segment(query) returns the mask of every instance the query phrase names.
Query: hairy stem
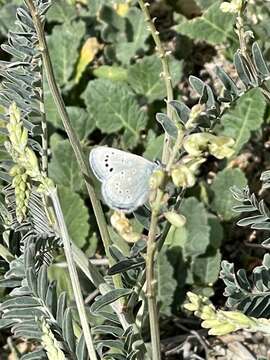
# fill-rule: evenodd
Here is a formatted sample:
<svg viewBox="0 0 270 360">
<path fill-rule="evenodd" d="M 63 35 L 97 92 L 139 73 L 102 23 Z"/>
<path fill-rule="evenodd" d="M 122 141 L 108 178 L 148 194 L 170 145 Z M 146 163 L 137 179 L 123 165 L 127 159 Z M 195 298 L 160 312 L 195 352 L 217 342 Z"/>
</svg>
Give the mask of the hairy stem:
<svg viewBox="0 0 270 360">
<path fill-rule="evenodd" d="M 93 176 L 88 163 L 85 158 L 79 139 L 71 124 L 63 99 L 56 82 L 45 36 L 43 23 L 37 13 L 33 0 L 26 0 L 26 3 L 30 11 L 38 38 L 40 51 L 41 51 L 43 63 L 49 87 L 59 114 L 60 116 L 68 136 L 82 174 L 85 180 L 86 186 L 92 205 L 105 250 L 107 256 L 111 265 L 113 265 L 114 261 L 109 251 L 109 246 L 112 244 L 108 230 L 104 214 L 100 202 L 96 196 L 94 187 L 92 185 L 92 180 Z M 122 283 L 121 278 L 118 274 L 113 277 L 114 283 L 116 288 L 122 288 Z"/>
<path fill-rule="evenodd" d="M 162 65 L 163 71 L 162 75 L 164 79 L 167 93 L 167 114 L 170 119 L 173 117 L 173 110 L 169 104 L 169 102 L 173 100 L 173 87 L 168 60 L 169 53 L 165 51 L 160 39 L 159 34 L 155 26 L 154 21 L 151 17 L 148 7 L 151 5 L 143 0 L 138 0 L 138 2 L 142 11 L 146 21 L 149 27 L 149 31 L 150 31 L 156 46 L 157 51 L 159 55 Z M 170 155 L 170 151 L 172 140 L 169 135 L 165 133 L 165 137 L 164 142 L 162 158 L 162 164 L 166 164 L 168 160 Z"/>
<path fill-rule="evenodd" d="M 78 311 L 85 340 L 90 360 L 97 360 L 97 357 L 89 325 L 85 308 L 78 275 L 76 267 L 74 261 L 73 257 L 71 244 L 68 232 L 61 207 L 56 188 L 50 190 L 50 197 L 52 201 L 58 223 L 59 231 L 61 238 L 63 242 L 65 254 L 74 295 Z"/>
</svg>

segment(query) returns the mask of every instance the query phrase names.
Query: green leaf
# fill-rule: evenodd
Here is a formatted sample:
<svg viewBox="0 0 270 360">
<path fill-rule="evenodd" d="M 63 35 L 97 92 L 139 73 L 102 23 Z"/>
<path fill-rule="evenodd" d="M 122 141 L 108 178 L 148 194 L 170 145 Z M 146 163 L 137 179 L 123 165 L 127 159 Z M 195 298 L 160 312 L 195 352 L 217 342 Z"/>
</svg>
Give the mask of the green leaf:
<svg viewBox="0 0 270 360">
<path fill-rule="evenodd" d="M 233 34 L 233 26 L 235 22 L 235 19 L 233 15 L 228 13 L 224 13 L 220 10 L 220 6 L 221 2 L 217 1 L 211 6 L 207 10 L 201 17 L 197 17 L 191 20 L 187 20 L 179 25 L 175 26 L 175 30 L 184 35 L 196 40 L 203 40 L 208 42 L 212 44 L 218 44 L 223 43 L 228 40 L 235 42 L 235 37 Z"/>
<path fill-rule="evenodd" d="M 63 334 L 64 338 L 68 344 L 71 351 L 76 351 L 76 341 L 74 333 L 73 326 L 72 315 L 71 308 L 67 308 L 64 314 L 63 329 Z"/>
<path fill-rule="evenodd" d="M 206 285 L 215 283 L 215 281 L 217 281 L 219 275 L 221 259 L 221 254 L 219 250 L 218 249 L 214 251 L 212 251 L 202 256 L 196 258 L 192 264 L 192 269 L 193 275 L 195 282 L 201 285 L 204 284 Z"/>
<path fill-rule="evenodd" d="M 103 132 L 108 134 L 118 132 L 123 129 L 124 130 L 123 139 L 125 146 L 132 147 L 138 143 L 140 135 L 140 130 L 145 128 L 147 121 L 145 113 L 141 111 L 129 86 L 124 83 L 118 83 L 103 79 L 99 79 L 92 81 L 90 81 L 82 97 L 85 101 L 89 114 L 95 119 L 97 127 Z"/>
<path fill-rule="evenodd" d="M 83 177 L 77 175 L 81 173 L 80 172 L 73 150 L 68 140 L 58 140 L 54 143 L 51 137 L 52 151 L 52 158 L 49 164 L 49 176 L 58 184 L 67 187 L 71 191 L 81 191 L 83 184 Z"/>
<path fill-rule="evenodd" d="M 77 17 L 75 5 L 72 5 L 68 4 L 66 0 L 57 0 L 49 10 L 46 16 L 46 19 L 50 22 L 55 22 L 62 23 L 70 21 Z"/>
<path fill-rule="evenodd" d="M 48 269 L 48 276 L 50 280 L 51 281 L 55 280 L 57 284 L 57 295 L 61 294 L 61 297 L 59 296 L 60 300 L 61 299 L 60 304 L 58 300 L 57 319 L 57 320 L 62 327 L 63 325 L 63 320 L 64 312 L 66 308 L 66 296 L 67 296 L 69 300 L 73 300 L 74 296 L 73 295 L 73 291 L 71 281 L 69 276 L 67 267 L 66 263 L 61 263 L 59 264 L 55 263 L 57 264 L 52 264 Z M 66 293 L 63 296 L 62 293 Z"/>
<path fill-rule="evenodd" d="M 128 12 L 126 17 L 132 28 L 131 36 L 132 33 L 132 38 L 127 42 L 120 41 L 116 46 L 115 45 L 117 58 L 124 64 L 128 64 L 131 58 L 133 58 L 139 50 L 144 50 L 148 47 L 145 43 L 146 39 L 149 37 L 149 33 L 146 28 L 146 25 L 144 17 L 139 9 L 133 6 Z"/>
<path fill-rule="evenodd" d="M 8 31 L 14 27 L 14 23 L 16 20 L 16 11 L 18 7 L 18 5 L 22 5 L 20 0 L 13 1 L 7 1 L 7 4 L 0 4 L 0 32 L 4 35 L 6 35 Z"/>
<path fill-rule="evenodd" d="M 164 141 L 164 134 L 160 135 L 156 137 L 154 133 L 152 131 L 151 133 L 149 132 L 147 140 L 147 144 L 146 149 L 143 155 L 146 158 L 153 161 L 154 160 L 161 160 L 162 154 L 163 145 Z"/>
<path fill-rule="evenodd" d="M 165 243 L 169 248 L 178 247 L 182 248 L 183 253 L 184 257 L 195 257 L 204 254 L 210 242 L 210 228 L 208 224 L 208 219 L 206 210 L 203 204 L 199 202 L 196 198 L 192 197 L 187 199 L 186 199 L 181 207 L 181 213 L 186 217 L 187 221 L 184 227 L 178 228 L 171 227 Z"/>
<path fill-rule="evenodd" d="M 158 301 L 161 302 L 159 309 L 161 314 L 167 316 L 171 316 L 171 307 L 173 302 L 174 296 L 175 291 L 177 286 L 177 281 L 173 278 L 174 272 L 173 267 L 169 261 L 166 252 L 164 248 L 158 258 L 156 265 L 156 270 L 158 282 Z"/>
<path fill-rule="evenodd" d="M 162 67 L 160 59 L 155 55 L 144 57 L 144 58 L 128 68 L 128 82 L 135 92 L 144 96 L 148 99 L 149 102 L 166 97 L 166 87 L 163 80 L 160 76 L 162 72 Z M 173 80 L 174 86 L 179 82 L 182 76 L 182 62 L 175 59 L 171 59 L 170 64 L 171 76 Z"/>
<path fill-rule="evenodd" d="M 220 248 L 224 235 L 223 227 L 222 226 L 218 217 L 212 214 L 208 214 L 208 224 L 210 227 L 210 246 L 216 249 Z"/>
<path fill-rule="evenodd" d="M 80 107 L 74 106 L 67 106 L 67 111 L 72 125 L 76 133 L 81 141 L 85 141 L 93 130 L 95 129 L 95 125 L 94 118 L 93 120 L 86 111 L 86 110 Z M 54 102 L 53 98 L 50 93 L 48 89 L 45 92 L 45 107 L 47 119 L 51 123 L 57 128 L 65 131 L 62 121 L 59 115 Z"/>
<path fill-rule="evenodd" d="M 0 306 L 0 311 L 11 308 L 20 308 L 35 307 L 40 306 L 40 303 L 34 298 L 32 298 L 28 296 L 20 296 L 22 297 L 17 297 L 4 301 Z"/>
<path fill-rule="evenodd" d="M 91 308 L 91 312 L 95 313 L 102 309 L 104 307 L 114 302 L 122 297 L 124 297 L 131 294 L 133 290 L 129 289 L 114 289 L 104 295 L 101 296 L 92 304 Z"/>
<path fill-rule="evenodd" d="M 216 2 L 216 0 L 196 0 L 196 2 L 202 9 L 206 9 L 207 8 Z"/>
<path fill-rule="evenodd" d="M 227 221 L 238 215 L 231 208 L 239 203 L 233 198 L 230 192 L 230 188 L 233 186 L 238 186 L 236 187 L 242 188 L 248 183 L 243 172 L 239 169 L 226 169 L 218 173 L 212 184 L 211 189 L 214 194 L 214 198 L 211 204 L 211 209 L 216 212 L 223 218 L 223 220 Z"/>
<path fill-rule="evenodd" d="M 88 210 L 83 201 L 78 194 L 74 193 L 68 188 L 61 186 L 58 188 L 60 200 L 62 207 L 66 224 L 67 224 L 69 236 L 76 245 L 81 248 L 86 243 L 86 239 L 88 235 L 90 227 L 89 224 L 89 217 Z"/>
<path fill-rule="evenodd" d="M 118 66 L 115 66 L 103 65 L 94 70 L 93 73 L 96 77 L 101 78 L 108 79 L 114 81 L 126 81 L 128 77 L 127 70 L 122 67 Z"/>
<path fill-rule="evenodd" d="M 61 86 L 67 85 L 73 73 L 75 65 L 79 55 L 78 49 L 85 33 L 85 24 L 82 20 L 78 22 L 68 23 L 64 23 L 63 25 L 55 26 L 52 33 L 48 38 L 48 45 L 53 65 L 54 71 L 58 85 Z"/>
<path fill-rule="evenodd" d="M 266 102 L 259 89 L 253 89 L 241 97 L 236 104 L 235 108 L 231 110 L 223 116 L 222 121 L 224 129 L 223 134 L 231 137 L 235 139 L 235 143 L 234 147 L 237 154 L 246 142 L 250 139 L 251 131 L 258 130 L 261 126 L 263 122 L 266 106 Z"/>
<path fill-rule="evenodd" d="M 166 114 L 162 113 L 157 113 L 156 115 L 156 119 L 160 124 L 163 128 L 163 129 L 168 135 L 174 139 L 176 139 L 178 134 L 178 129 L 174 123 Z"/>
</svg>

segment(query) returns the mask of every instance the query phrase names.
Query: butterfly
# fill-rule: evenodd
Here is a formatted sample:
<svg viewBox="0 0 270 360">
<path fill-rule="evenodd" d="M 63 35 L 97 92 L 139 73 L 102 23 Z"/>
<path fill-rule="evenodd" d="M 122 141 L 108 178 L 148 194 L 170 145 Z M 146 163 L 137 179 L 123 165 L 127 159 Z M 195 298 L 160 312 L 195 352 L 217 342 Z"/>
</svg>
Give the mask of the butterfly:
<svg viewBox="0 0 270 360">
<path fill-rule="evenodd" d="M 140 156 L 116 149 L 104 146 L 99 146 L 91 150 L 89 158 L 90 165 L 94 174 L 102 184 L 101 189 L 104 201 L 110 208 L 128 213 L 135 211 L 139 207 L 143 205 L 148 200 L 150 189 L 149 180 L 152 174 L 159 166 L 159 165 Z"/>
</svg>

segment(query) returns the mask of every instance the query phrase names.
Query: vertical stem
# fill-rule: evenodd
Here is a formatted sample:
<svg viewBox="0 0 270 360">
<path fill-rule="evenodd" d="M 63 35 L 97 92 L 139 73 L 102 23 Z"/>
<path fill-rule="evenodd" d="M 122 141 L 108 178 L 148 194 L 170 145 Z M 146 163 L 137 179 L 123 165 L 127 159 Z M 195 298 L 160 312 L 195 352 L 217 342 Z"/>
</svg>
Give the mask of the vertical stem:
<svg viewBox="0 0 270 360">
<path fill-rule="evenodd" d="M 42 135 L 41 139 L 42 143 L 42 160 L 41 158 L 42 164 L 41 162 L 42 168 L 42 172 L 44 176 L 48 176 L 48 136 L 47 123 L 44 105 L 44 93 L 42 88 L 40 91 L 40 107 L 41 115 Z M 41 85 L 43 82 L 43 69 L 42 62 L 40 59 L 41 78 Z"/>
<path fill-rule="evenodd" d="M 157 282 L 155 278 L 155 270 L 154 266 L 155 262 L 156 244 L 156 237 L 158 221 L 158 217 L 160 209 L 162 197 L 164 192 L 158 189 L 156 194 L 156 198 L 152 207 L 152 211 L 150 227 L 149 231 L 147 244 L 146 265 L 146 293 L 148 305 L 150 327 L 151 339 L 152 350 L 152 354 L 153 360 L 161 360 L 160 341 L 159 323 L 159 319 L 157 305 L 156 292 Z"/>
<path fill-rule="evenodd" d="M 97 360 L 97 357 L 93 342 L 93 339 L 91 334 L 86 312 L 85 308 L 78 275 L 76 267 L 74 262 L 71 245 L 68 232 L 59 200 L 56 188 L 50 190 L 49 194 L 51 198 L 54 208 L 56 216 L 58 222 L 59 230 L 60 235 L 63 242 L 65 254 L 67 262 L 69 273 L 72 285 L 74 296 L 76 303 L 86 344 L 90 360 Z"/>
<path fill-rule="evenodd" d="M 149 3 L 143 1 L 145 0 L 138 0 L 138 2 L 145 18 L 154 41 L 162 64 L 163 72 L 162 74 L 164 78 L 167 94 L 167 115 L 171 120 L 173 116 L 173 110 L 169 104 L 169 102 L 173 100 L 173 87 L 172 80 L 169 67 L 168 58 L 168 52 L 166 52 L 160 40 L 159 33 L 156 28 L 154 22 L 151 17 L 148 7 L 150 6 Z M 170 149 L 172 141 L 169 135 L 165 133 L 165 136 L 163 149 L 162 160 L 163 164 L 166 164 L 170 155 Z"/>
<path fill-rule="evenodd" d="M 89 165 L 85 158 L 80 142 L 71 124 L 63 99 L 56 82 L 45 36 L 42 22 L 37 13 L 33 0 L 26 0 L 26 3 L 30 11 L 36 31 L 39 43 L 39 46 L 42 56 L 43 63 L 46 74 L 49 87 L 58 111 L 68 136 L 82 174 L 84 176 L 87 190 L 92 204 L 93 209 L 100 232 L 106 255 L 109 260 L 111 266 L 115 263 L 109 251 L 109 246 L 112 244 L 108 230 L 104 214 L 100 202 L 97 198 L 95 192 L 94 187 L 90 184 L 92 176 Z M 116 289 L 123 287 L 120 275 L 115 275 L 113 278 Z"/>
</svg>

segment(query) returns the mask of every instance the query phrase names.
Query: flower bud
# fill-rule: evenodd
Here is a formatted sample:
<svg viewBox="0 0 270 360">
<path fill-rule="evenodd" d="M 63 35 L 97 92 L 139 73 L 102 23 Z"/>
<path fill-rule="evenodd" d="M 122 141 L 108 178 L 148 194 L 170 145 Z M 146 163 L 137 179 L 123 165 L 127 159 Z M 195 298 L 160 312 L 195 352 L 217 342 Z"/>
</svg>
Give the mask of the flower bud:
<svg viewBox="0 0 270 360">
<path fill-rule="evenodd" d="M 192 187 L 195 185 L 196 179 L 193 173 L 186 165 L 180 164 L 173 169 L 171 173 L 172 180 L 175 186 L 178 187 L 186 187 L 184 188 Z"/>
<path fill-rule="evenodd" d="M 246 327 L 252 326 L 257 323 L 253 320 L 253 319 L 238 311 L 220 311 L 219 313 L 225 317 L 227 319 L 233 322 L 237 325 L 240 325 Z"/>
<path fill-rule="evenodd" d="M 186 217 L 180 214 L 177 214 L 176 212 L 170 211 L 172 212 L 165 212 L 164 215 L 165 217 L 171 224 L 172 225 L 176 227 L 181 227 L 185 225 L 186 221 Z"/>
<path fill-rule="evenodd" d="M 237 330 L 237 327 L 234 325 L 230 323 L 224 323 L 210 329 L 208 332 L 209 335 L 213 335 L 220 336 L 228 334 Z M 203 327 L 203 324 L 202 325 Z"/>
<path fill-rule="evenodd" d="M 211 328 L 221 326 L 219 325 L 223 324 L 220 320 L 216 319 L 206 319 L 208 320 L 204 320 L 201 325 L 204 328 Z"/>
<path fill-rule="evenodd" d="M 10 169 L 9 174 L 9 175 L 13 177 L 17 175 L 19 173 L 20 169 L 21 168 L 17 165 L 15 165 Z"/>
<path fill-rule="evenodd" d="M 205 111 L 205 105 L 203 104 L 196 104 L 196 105 L 192 107 L 189 117 L 189 119 L 185 125 L 185 128 L 188 129 L 189 129 L 194 127 L 194 123 L 196 123 L 196 120 L 201 113 Z"/>
<path fill-rule="evenodd" d="M 26 129 L 24 127 L 23 130 L 21 134 L 20 143 L 20 144 L 22 148 L 23 150 L 27 144 L 28 140 L 28 133 Z"/>
<path fill-rule="evenodd" d="M 164 171 L 160 169 L 159 169 L 155 171 L 154 171 L 150 178 L 149 185 L 150 183 L 150 189 L 153 190 L 157 190 L 162 184 L 164 180 L 165 176 Z"/>
</svg>

